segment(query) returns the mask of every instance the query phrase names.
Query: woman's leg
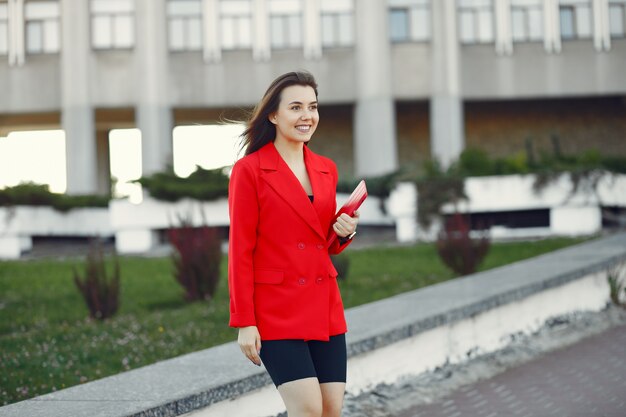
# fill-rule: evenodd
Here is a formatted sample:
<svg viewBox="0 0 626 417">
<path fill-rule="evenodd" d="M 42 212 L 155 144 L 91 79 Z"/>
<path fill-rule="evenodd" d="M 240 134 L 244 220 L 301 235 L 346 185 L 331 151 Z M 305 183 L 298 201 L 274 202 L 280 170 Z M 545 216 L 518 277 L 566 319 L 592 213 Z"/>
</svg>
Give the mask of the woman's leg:
<svg viewBox="0 0 626 417">
<path fill-rule="evenodd" d="M 278 390 L 287 409 L 289 417 L 322 417 L 322 400 L 320 388 L 307 343 L 302 340 L 272 340 L 270 341 L 263 341 L 260 356 L 266 368 Z"/>
<path fill-rule="evenodd" d="M 278 390 L 287 409 L 288 417 L 319 417 L 326 416 L 326 414 L 322 414 L 323 410 L 321 385 L 318 382 L 317 378 L 313 377 L 309 377 L 284 383 L 278 386 Z"/>
<path fill-rule="evenodd" d="M 309 341 L 309 348 L 318 379 L 322 397 L 323 412 L 322 417 L 340 417 L 342 409 L 346 383 L 347 363 L 347 358 L 345 334 L 331 336 L 329 342 L 317 341 Z"/>
<path fill-rule="evenodd" d="M 319 386 L 321 391 L 323 411 L 322 417 L 340 417 L 341 415 L 346 384 L 342 382 L 330 382 L 326 383 L 321 383 Z"/>
</svg>

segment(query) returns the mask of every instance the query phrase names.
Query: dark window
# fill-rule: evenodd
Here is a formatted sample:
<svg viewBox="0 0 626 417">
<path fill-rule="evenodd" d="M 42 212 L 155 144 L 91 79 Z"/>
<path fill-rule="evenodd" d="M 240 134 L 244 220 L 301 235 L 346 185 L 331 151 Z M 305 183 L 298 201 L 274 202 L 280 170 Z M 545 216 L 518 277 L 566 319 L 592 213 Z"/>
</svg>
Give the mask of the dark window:
<svg viewBox="0 0 626 417">
<path fill-rule="evenodd" d="M 590 0 L 560 0 L 560 16 L 561 36 L 564 39 L 589 38 L 592 36 L 592 21 L 591 4 Z"/>
<path fill-rule="evenodd" d="M 609 9 L 609 19 L 610 33 L 612 37 L 618 38 L 626 36 L 626 0 L 610 0 Z"/>
<path fill-rule="evenodd" d="M 493 226 L 500 226 L 513 229 L 523 228 L 550 227 L 550 209 L 535 209 L 533 210 L 501 211 L 502 212 L 478 212 L 472 213 L 469 217 L 471 228 L 473 230 L 479 230 L 491 228 Z"/>
<path fill-rule="evenodd" d="M 389 8 L 389 35 L 392 42 L 400 42 L 423 41 L 430 39 L 430 0 L 388 0 Z"/>
</svg>

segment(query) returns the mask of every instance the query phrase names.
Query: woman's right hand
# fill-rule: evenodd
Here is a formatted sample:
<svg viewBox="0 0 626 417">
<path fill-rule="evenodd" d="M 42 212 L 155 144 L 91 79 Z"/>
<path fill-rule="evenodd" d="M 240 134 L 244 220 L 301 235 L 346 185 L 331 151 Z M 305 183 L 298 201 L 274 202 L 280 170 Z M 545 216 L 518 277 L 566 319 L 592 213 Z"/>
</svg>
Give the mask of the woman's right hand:
<svg viewBox="0 0 626 417">
<path fill-rule="evenodd" d="M 259 332 L 256 326 L 249 326 L 245 327 L 239 328 L 238 337 L 238 343 L 242 352 L 249 359 L 257 366 L 261 366 L 261 360 L 259 356 L 261 345 L 261 340 Z"/>
</svg>

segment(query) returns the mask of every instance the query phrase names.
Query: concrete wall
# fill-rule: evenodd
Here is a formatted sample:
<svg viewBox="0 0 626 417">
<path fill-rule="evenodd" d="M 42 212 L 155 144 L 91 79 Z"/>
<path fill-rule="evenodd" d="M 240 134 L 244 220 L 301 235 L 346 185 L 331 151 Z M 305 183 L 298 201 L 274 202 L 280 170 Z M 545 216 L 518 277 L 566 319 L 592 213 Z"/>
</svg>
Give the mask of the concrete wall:
<svg viewBox="0 0 626 417">
<path fill-rule="evenodd" d="M 414 169 L 426 160 L 430 158 L 431 153 L 430 144 L 429 102 L 420 101 L 422 102 L 396 102 L 396 115 L 397 131 L 398 151 L 400 166 L 409 169 Z"/>
<path fill-rule="evenodd" d="M 626 39 L 614 39 L 611 52 L 597 53 L 588 40 L 564 42 L 562 54 L 547 54 L 540 43 L 515 43 L 515 50 L 512 56 L 497 56 L 492 45 L 466 45 L 461 48 L 462 95 L 464 99 L 527 98 L 626 94 Z M 199 52 L 169 53 L 169 85 L 166 86 L 172 106 L 190 106 L 223 107 L 255 104 L 276 74 L 300 68 L 311 70 L 318 79 L 321 97 L 325 103 L 340 103 L 353 102 L 357 95 L 355 78 L 356 68 L 353 48 L 326 49 L 320 60 L 305 60 L 300 50 L 275 51 L 270 62 L 258 62 L 253 60 L 251 51 L 224 51 L 222 63 L 205 64 Z M 0 113 L 29 112 L 60 109 L 60 72 L 58 55 L 33 55 L 28 57 L 23 67 L 9 67 L 6 61 L 0 61 Z M 90 89 L 94 106 L 99 107 L 129 107 L 136 101 L 133 86 L 140 74 L 134 72 L 133 50 L 123 51 L 91 51 L 90 56 Z M 422 100 L 429 97 L 432 78 L 430 58 L 430 46 L 426 43 L 392 44 L 392 91 L 395 100 Z"/>
<path fill-rule="evenodd" d="M 479 45 L 463 46 L 461 60 L 462 94 L 465 99 L 496 98 L 551 97 L 567 96 L 617 94 L 626 92 L 626 39 L 615 39 L 610 52 L 599 53 L 594 50 L 590 40 L 565 41 L 561 54 L 546 54 L 541 43 L 527 43 L 515 44 L 514 53 L 510 56 L 497 56 L 491 45 Z"/>
<path fill-rule="evenodd" d="M 320 117 L 320 122 L 310 146 L 313 151 L 332 158 L 337 165 L 340 178 L 351 178 L 354 174 L 354 146 L 353 139 L 354 131 L 353 127 L 354 109 L 354 105 L 327 105 L 322 102 L 319 109 Z"/>
<path fill-rule="evenodd" d="M 6 60 L 0 60 L 0 113 L 7 113 L 36 112 L 56 110 L 61 109 L 60 62 L 59 55 L 37 55 L 28 57 L 28 61 L 21 67 L 10 67 Z"/>
<path fill-rule="evenodd" d="M 105 51 L 91 52 L 89 57 L 90 63 L 90 89 L 93 102 L 95 107 L 133 107 L 137 101 L 135 86 L 137 82 L 134 72 L 133 60 L 134 58 L 133 51 L 127 50 L 109 50 Z"/>
<path fill-rule="evenodd" d="M 467 145 L 484 149 L 494 155 L 509 155 L 519 152 L 525 152 L 525 140 L 531 138 L 537 158 L 540 152 L 552 153 L 553 148 L 551 139 L 553 135 L 558 136 L 561 149 L 564 154 L 578 154 L 590 149 L 596 149 L 606 155 L 626 155 L 626 97 L 615 97 L 597 98 L 583 98 L 511 101 L 487 101 L 465 102 L 465 132 Z"/>
</svg>

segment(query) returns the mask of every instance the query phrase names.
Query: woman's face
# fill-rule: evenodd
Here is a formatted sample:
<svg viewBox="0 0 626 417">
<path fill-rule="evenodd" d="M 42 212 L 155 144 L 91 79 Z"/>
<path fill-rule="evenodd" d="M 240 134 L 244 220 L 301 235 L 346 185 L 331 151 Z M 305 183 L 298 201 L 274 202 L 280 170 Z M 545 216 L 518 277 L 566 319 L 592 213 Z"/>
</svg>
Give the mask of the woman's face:
<svg viewBox="0 0 626 417">
<path fill-rule="evenodd" d="M 319 119 L 317 99 L 313 88 L 309 86 L 293 85 L 284 89 L 281 94 L 281 98 L 277 111 L 269 115 L 269 119 L 276 127 L 276 140 L 280 141 L 297 142 L 307 143 L 310 140 L 318 125 Z"/>
</svg>

